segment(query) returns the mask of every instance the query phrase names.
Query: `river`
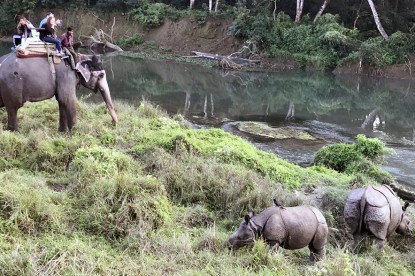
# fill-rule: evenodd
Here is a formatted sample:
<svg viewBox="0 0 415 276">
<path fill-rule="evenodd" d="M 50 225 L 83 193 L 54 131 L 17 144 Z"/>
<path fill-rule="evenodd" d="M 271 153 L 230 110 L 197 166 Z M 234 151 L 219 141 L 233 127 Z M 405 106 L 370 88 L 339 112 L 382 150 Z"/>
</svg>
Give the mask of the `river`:
<svg viewBox="0 0 415 276">
<path fill-rule="evenodd" d="M 302 166 L 309 166 L 316 151 L 326 144 L 345 142 L 353 142 L 356 135 L 360 133 L 379 139 L 396 152 L 387 157 L 383 168 L 392 173 L 398 182 L 415 191 L 415 83 L 402 80 L 353 76 L 337 76 L 315 73 L 259 73 L 231 71 L 225 71 L 192 64 L 161 61 L 154 61 L 118 56 L 104 56 L 104 61 L 113 99 L 136 104 L 145 99 L 160 106 L 170 114 L 182 114 L 197 127 L 218 127 L 249 140 L 258 147 Z M 279 141 L 261 138 L 241 132 L 234 126 L 240 121 L 249 121 L 264 122 L 273 128 L 283 126 L 304 130 L 320 138 L 318 141 L 306 142 L 292 139 Z M 10 46 L 2 43 L 0 49 L 3 53 L 10 50 Z M 103 102 L 98 96 L 92 96 L 88 100 Z M 85 89 L 80 89 L 78 97 L 90 92 Z"/>
</svg>

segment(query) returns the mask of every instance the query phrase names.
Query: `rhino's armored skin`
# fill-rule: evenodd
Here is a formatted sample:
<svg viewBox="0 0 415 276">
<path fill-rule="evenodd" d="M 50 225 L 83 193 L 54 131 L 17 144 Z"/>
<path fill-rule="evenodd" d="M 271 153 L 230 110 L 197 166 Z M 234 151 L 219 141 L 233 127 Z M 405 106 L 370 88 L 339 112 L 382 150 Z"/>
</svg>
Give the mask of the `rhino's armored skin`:
<svg viewBox="0 0 415 276">
<path fill-rule="evenodd" d="M 361 234 L 367 233 L 375 237 L 375 241 L 379 248 L 382 249 L 385 241 L 393 232 L 403 233 L 409 233 L 412 229 L 412 223 L 405 212 L 409 204 L 401 205 L 396 195 L 390 187 L 386 185 L 374 187 L 370 185 L 366 188 L 359 188 L 354 190 L 349 194 L 345 204 L 344 213 L 344 217 L 346 222 L 350 228 L 356 243 Z"/>
<path fill-rule="evenodd" d="M 243 246 L 254 242 L 255 239 L 262 237 L 267 243 L 275 248 L 282 247 L 288 249 L 299 249 L 308 246 L 311 252 L 310 259 L 313 260 L 317 257 L 325 256 L 325 245 L 327 241 L 328 229 L 325 218 L 318 209 L 310 206 L 302 205 L 304 206 L 288 207 L 275 206 L 266 209 L 254 217 L 252 211 L 245 216 L 244 220 L 240 225 L 238 229 L 228 240 L 228 245 L 230 249 L 237 249 Z"/>
</svg>

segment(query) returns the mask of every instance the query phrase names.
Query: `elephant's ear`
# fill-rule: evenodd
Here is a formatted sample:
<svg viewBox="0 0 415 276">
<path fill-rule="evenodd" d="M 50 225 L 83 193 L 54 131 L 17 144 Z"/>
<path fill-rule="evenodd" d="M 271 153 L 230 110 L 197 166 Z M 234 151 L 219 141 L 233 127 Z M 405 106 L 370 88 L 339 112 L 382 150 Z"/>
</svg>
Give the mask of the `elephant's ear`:
<svg viewBox="0 0 415 276">
<path fill-rule="evenodd" d="M 90 80 L 91 74 L 90 69 L 88 65 L 87 61 L 81 61 L 76 65 L 76 69 L 83 77 L 86 83 L 87 82 Z"/>
</svg>

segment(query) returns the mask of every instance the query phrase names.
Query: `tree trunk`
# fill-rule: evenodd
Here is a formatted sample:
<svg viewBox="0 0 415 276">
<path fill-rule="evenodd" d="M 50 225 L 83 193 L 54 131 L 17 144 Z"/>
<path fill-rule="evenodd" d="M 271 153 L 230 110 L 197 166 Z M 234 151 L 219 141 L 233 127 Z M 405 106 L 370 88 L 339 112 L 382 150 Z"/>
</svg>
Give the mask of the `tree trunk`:
<svg viewBox="0 0 415 276">
<path fill-rule="evenodd" d="M 273 16 L 274 22 L 276 20 L 276 16 L 277 4 L 277 0 L 274 0 L 274 5 Z"/>
<path fill-rule="evenodd" d="M 207 117 L 207 95 L 205 95 L 204 105 L 203 109 L 204 115 L 204 119 L 208 118 Z"/>
<path fill-rule="evenodd" d="M 190 97 L 191 97 L 190 93 L 186 91 L 185 103 L 184 108 L 184 115 L 186 116 L 188 113 L 190 109 L 191 102 L 190 101 Z"/>
<path fill-rule="evenodd" d="M 322 15 L 325 9 L 330 2 L 330 0 L 324 0 L 324 1 L 320 9 L 315 17 L 314 22 Z"/>
<path fill-rule="evenodd" d="M 373 128 L 373 122 L 375 121 L 375 117 L 376 117 L 380 110 L 379 108 L 375 108 L 367 115 L 364 121 L 361 126 L 364 130 L 365 129 L 371 124 Z"/>
<path fill-rule="evenodd" d="M 219 4 L 219 0 L 216 0 L 215 7 L 214 11 L 217 12 L 218 10 Z"/>
<path fill-rule="evenodd" d="M 213 12 L 212 11 L 213 4 L 213 0 L 209 0 L 209 13 Z"/>
<path fill-rule="evenodd" d="M 381 23 L 373 1 L 372 0 L 368 0 L 368 2 L 372 11 L 373 16 L 378 29 L 380 33 L 385 40 L 388 40 L 389 37 L 388 36 L 383 28 L 382 24 Z"/>
<path fill-rule="evenodd" d="M 360 12 L 363 2 L 363 0 L 361 0 L 361 1 L 358 8 L 356 12 L 356 17 L 354 21 L 353 28 L 354 29 L 356 29 L 357 20 L 358 20 L 360 16 Z"/>
<path fill-rule="evenodd" d="M 289 108 L 287 114 L 285 118 L 286 121 L 291 121 L 295 119 L 295 106 L 293 102 L 291 100 L 289 103 Z"/>
<path fill-rule="evenodd" d="M 192 9 L 193 9 L 195 0 L 190 0 L 190 4 L 189 8 Z"/>
<path fill-rule="evenodd" d="M 304 1 L 305 0 L 297 0 L 296 10 L 296 14 L 295 21 L 296 23 L 300 22 L 302 14 L 303 7 Z"/>
</svg>

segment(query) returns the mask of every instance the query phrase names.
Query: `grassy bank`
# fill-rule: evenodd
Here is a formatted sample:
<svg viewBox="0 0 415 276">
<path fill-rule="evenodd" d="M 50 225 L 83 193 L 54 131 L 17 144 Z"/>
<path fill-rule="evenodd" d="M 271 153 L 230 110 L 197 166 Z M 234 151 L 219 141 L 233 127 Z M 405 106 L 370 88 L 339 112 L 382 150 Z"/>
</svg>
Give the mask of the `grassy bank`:
<svg viewBox="0 0 415 276">
<path fill-rule="evenodd" d="M 119 118 L 117 127 L 111 124 L 104 105 L 91 105 L 81 101 L 78 105 L 78 121 L 73 133 L 58 133 L 58 107 L 56 101 L 47 101 L 28 105 L 19 110 L 20 131 L 16 134 L 4 130 L 7 115 L 3 108 L 0 112 L 0 275 L 156 275 L 167 274 L 198 275 L 202 274 L 241 275 L 273 274 L 279 275 L 412 275 L 415 268 L 415 256 L 410 251 L 414 239 L 413 235 L 405 240 L 397 237 L 387 246 L 383 254 L 370 247 L 357 254 L 351 253 L 349 238 L 345 231 L 342 216 L 344 199 L 351 188 L 367 184 L 367 178 L 357 175 L 341 174 L 321 167 L 301 168 L 257 149 L 244 140 L 217 129 L 195 130 L 179 115 L 170 118 L 161 110 L 145 102 L 136 107 L 116 102 Z M 330 233 L 327 257 L 318 263 L 307 262 L 308 248 L 295 251 L 281 250 L 271 255 L 263 242 L 236 252 L 228 251 L 224 243 L 239 223 L 243 214 L 250 209 L 257 211 L 271 205 L 274 197 L 287 206 L 305 203 L 317 205 L 321 208 L 331 228 L 336 228 Z"/>
</svg>

